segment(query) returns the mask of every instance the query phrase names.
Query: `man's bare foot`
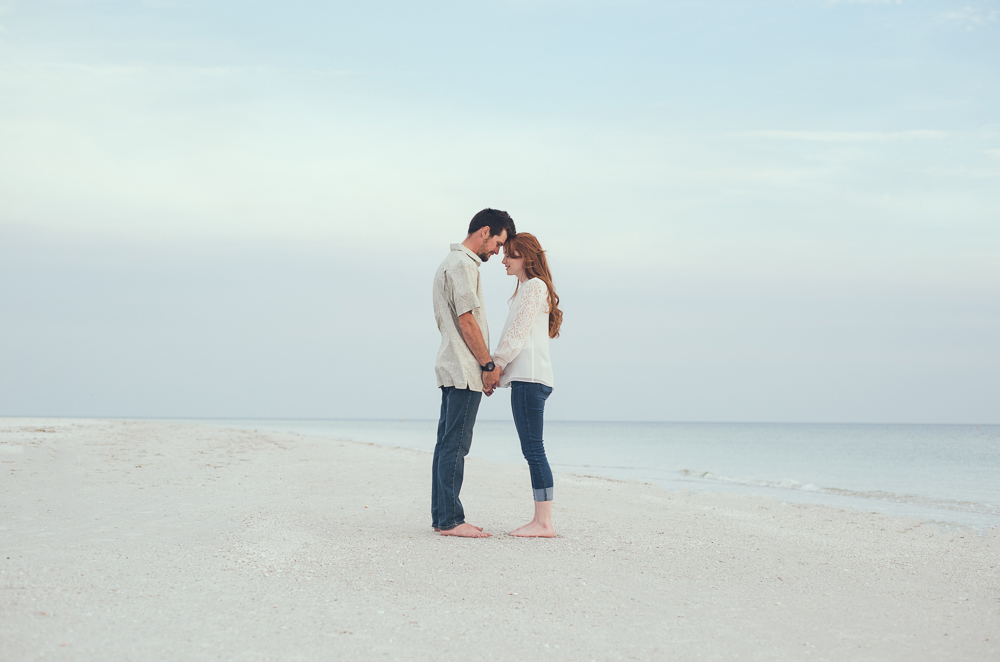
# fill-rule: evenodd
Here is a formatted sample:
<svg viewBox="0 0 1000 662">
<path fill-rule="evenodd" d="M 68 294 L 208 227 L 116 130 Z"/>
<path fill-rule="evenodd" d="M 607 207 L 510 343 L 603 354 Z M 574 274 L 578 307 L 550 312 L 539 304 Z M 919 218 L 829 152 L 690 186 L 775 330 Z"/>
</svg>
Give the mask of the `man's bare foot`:
<svg viewBox="0 0 1000 662">
<path fill-rule="evenodd" d="M 442 530 L 441 529 L 437 527 L 433 527 L 433 529 L 435 532 L 439 532 Z M 483 529 L 482 527 L 477 527 L 473 525 L 470 526 L 472 526 L 480 531 L 484 530 Z"/>
<path fill-rule="evenodd" d="M 465 523 L 448 530 L 441 530 L 440 533 L 443 536 L 453 536 L 471 538 L 480 538 L 491 537 L 490 533 L 483 532 L 481 528 Z"/>
<path fill-rule="evenodd" d="M 550 538 L 554 537 L 554 530 L 551 524 L 546 525 L 538 522 L 532 521 L 532 522 L 513 531 L 509 535 L 517 537 L 541 537 Z"/>
</svg>

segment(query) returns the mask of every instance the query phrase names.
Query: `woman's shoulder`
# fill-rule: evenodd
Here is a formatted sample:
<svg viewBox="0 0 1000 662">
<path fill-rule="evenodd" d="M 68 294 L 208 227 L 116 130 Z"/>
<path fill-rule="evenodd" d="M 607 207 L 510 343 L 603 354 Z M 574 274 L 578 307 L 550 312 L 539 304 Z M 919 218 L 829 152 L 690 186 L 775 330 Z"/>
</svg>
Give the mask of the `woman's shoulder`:
<svg viewBox="0 0 1000 662">
<path fill-rule="evenodd" d="M 533 293 L 542 292 L 548 293 L 548 287 L 543 280 L 537 277 L 533 277 L 525 281 L 523 285 L 524 291 Z"/>
<path fill-rule="evenodd" d="M 546 303 L 548 299 L 548 288 L 544 281 L 538 278 L 531 278 L 523 283 L 520 292 L 522 299 L 522 305 L 544 306 L 547 309 Z"/>
</svg>

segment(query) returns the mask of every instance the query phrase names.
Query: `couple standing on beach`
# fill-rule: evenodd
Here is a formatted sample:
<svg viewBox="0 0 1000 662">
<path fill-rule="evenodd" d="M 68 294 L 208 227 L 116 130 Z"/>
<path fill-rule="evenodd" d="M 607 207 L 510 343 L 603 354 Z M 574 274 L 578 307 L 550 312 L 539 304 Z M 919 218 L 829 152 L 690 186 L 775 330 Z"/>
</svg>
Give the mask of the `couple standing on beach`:
<svg viewBox="0 0 1000 662">
<path fill-rule="evenodd" d="M 432 471 L 432 526 L 443 535 L 478 538 L 492 535 L 466 522 L 459 495 L 464 474 L 464 460 L 470 449 L 476 417 L 483 394 L 490 396 L 497 387 L 511 387 L 511 406 L 524 457 L 528 462 L 535 505 L 534 520 L 510 533 L 522 537 L 553 537 L 552 513 L 553 477 L 544 450 L 542 435 L 545 402 L 552 391 L 553 377 L 549 355 L 549 339 L 558 337 L 562 316 L 545 255 L 537 239 L 529 233 L 517 234 L 512 218 L 504 211 L 486 209 L 474 215 L 464 242 L 454 244 L 434 276 L 433 293 L 434 314 L 442 339 L 434 367 L 442 400 Z M 479 267 L 503 249 L 506 274 L 516 277 L 517 283 L 501 338 L 493 355 L 489 351 L 489 339 Z"/>
</svg>

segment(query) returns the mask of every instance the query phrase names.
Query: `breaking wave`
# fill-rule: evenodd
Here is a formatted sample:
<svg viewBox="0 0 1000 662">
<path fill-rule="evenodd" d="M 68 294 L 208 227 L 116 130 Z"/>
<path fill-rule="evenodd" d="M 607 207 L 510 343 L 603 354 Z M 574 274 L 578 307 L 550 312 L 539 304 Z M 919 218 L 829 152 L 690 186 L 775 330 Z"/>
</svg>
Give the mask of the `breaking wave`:
<svg viewBox="0 0 1000 662">
<path fill-rule="evenodd" d="M 981 502 L 933 498 L 912 494 L 900 494 L 878 490 L 865 491 L 821 486 L 810 483 L 802 483 L 791 479 L 777 481 L 752 478 L 718 475 L 709 471 L 693 471 L 685 469 L 678 472 L 681 477 L 734 485 L 791 490 L 838 496 L 884 501 L 902 504 L 909 504 L 955 511 L 1000 516 L 1000 506 Z"/>
</svg>

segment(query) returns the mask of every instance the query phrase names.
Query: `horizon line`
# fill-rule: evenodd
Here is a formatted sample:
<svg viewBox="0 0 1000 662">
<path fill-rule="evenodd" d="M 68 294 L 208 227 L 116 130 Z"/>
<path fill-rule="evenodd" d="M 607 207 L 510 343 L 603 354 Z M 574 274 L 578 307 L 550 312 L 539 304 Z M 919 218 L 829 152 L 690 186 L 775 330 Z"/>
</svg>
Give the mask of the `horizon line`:
<svg viewBox="0 0 1000 662">
<path fill-rule="evenodd" d="M 1000 426 L 1000 423 L 942 422 L 888 422 L 774 421 L 757 421 L 735 420 L 709 421 L 687 420 L 639 420 L 609 419 L 601 420 L 551 419 L 545 423 L 654 424 L 675 425 L 873 425 L 916 426 Z M 233 417 L 143 416 L 10 415 L 0 414 L 0 418 L 53 419 L 164 421 L 253 421 L 266 422 L 270 421 L 347 422 L 437 422 L 432 418 L 338 418 L 282 417 L 265 418 L 259 417 Z M 513 422 L 510 418 L 498 419 L 484 419 L 477 422 Z"/>
</svg>

